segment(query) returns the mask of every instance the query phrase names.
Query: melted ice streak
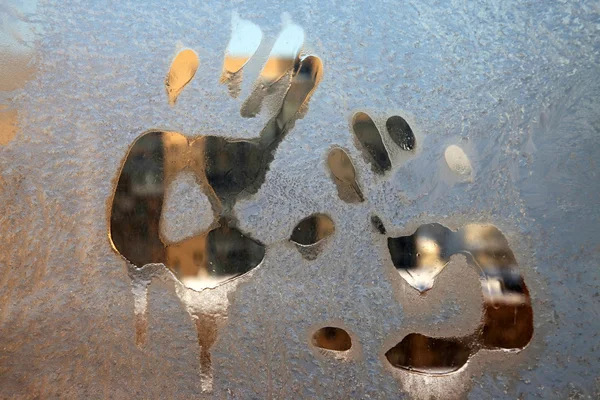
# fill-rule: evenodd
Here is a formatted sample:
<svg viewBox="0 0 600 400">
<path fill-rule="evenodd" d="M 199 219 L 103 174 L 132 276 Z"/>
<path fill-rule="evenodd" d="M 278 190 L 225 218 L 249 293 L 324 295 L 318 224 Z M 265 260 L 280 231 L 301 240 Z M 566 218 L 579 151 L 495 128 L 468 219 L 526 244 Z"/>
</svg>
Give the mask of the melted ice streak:
<svg viewBox="0 0 600 400">
<path fill-rule="evenodd" d="M 132 282 L 132 292 L 134 296 L 134 303 L 136 334 L 136 344 L 141 347 L 145 344 L 147 333 L 147 321 L 148 287 L 151 283 L 153 278 L 158 278 L 165 282 L 170 282 L 174 284 L 176 294 L 185 307 L 196 326 L 200 348 L 200 365 L 201 387 L 203 392 L 212 392 L 213 376 L 210 349 L 216 338 L 217 331 L 225 322 L 229 305 L 228 294 L 236 289 L 239 284 L 252 276 L 253 271 L 248 272 L 243 277 L 228 281 L 215 288 L 203 288 L 206 290 L 198 291 L 187 287 L 163 264 L 147 264 L 140 268 L 128 263 L 128 272 Z"/>
</svg>

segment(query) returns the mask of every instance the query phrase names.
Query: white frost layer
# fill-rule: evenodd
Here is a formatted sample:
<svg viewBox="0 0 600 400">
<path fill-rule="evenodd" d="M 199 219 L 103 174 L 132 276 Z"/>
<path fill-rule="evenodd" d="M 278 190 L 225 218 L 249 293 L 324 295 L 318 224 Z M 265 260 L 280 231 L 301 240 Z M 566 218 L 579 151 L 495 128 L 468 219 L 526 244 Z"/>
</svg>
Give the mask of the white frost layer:
<svg viewBox="0 0 600 400">
<path fill-rule="evenodd" d="M 214 218 L 211 206 L 207 196 L 202 191 L 202 189 L 196 182 L 194 174 L 190 172 L 183 172 L 174 179 L 167 190 L 163 207 L 161 223 L 161 233 L 168 242 L 178 242 L 191 237 L 204 231 L 208 228 Z"/>
</svg>

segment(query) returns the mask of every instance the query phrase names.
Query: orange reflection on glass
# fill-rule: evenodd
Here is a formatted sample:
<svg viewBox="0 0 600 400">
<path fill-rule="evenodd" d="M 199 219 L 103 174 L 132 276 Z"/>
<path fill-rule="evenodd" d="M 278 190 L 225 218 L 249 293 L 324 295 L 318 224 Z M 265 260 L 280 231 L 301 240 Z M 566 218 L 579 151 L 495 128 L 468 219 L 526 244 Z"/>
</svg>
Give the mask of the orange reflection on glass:
<svg viewBox="0 0 600 400">
<path fill-rule="evenodd" d="M 12 141 L 17 134 L 18 130 L 19 111 L 13 101 L 18 90 L 22 89 L 25 85 L 35 75 L 35 55 L 36 47 L 34 41 L 34 21 L 17 18 L 9 18 L 3 17 L 0 27 L 0 127 L 0 146 L 5 145 Z M 10 15 L 11 8 L 9 4 L 8 9 Z"/>
<path fill-rule="evenodd" d="M 18 115 L 17 110 L 13 109 L 8 109 L 8 107 L 0 105 L 0 145 L 4 145 L 9 143 L 13 139 L 17 132 L 18 127 L 17 122 Z"/>
<path fill-rule="evenodd" d="M 239 95 L 242 78 L 242 69 L 258 49 L 262 40 L 262 31 L 258 26 L 250 21 L 242 19 L 236 13 L 232 17 L 232 35 L 225 52 L 223 67 L 223 71 L 219 82 L 228 84 L 230 95 L 236 97 Z"/>
<path fill-rule="evenodd" d="M 171 105 L 175 104 L 177 98 L 185 87 L 193 78 L 199 66 L 199 59 L 197 55 L 193 50 L 186 49 L 179 52 L 173 61 L 165 80 L 166 91 Z"/>
</svg>

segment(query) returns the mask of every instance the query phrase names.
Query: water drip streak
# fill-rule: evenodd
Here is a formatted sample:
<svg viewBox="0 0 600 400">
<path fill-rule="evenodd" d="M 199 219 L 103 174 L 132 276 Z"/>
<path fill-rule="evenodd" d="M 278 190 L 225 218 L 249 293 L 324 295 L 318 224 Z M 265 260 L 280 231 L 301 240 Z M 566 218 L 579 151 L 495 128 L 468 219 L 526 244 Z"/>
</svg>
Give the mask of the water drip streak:
<svg viewBox="0 0 600 400">
<path fill-rule="evenodd" d="M 137 346 L 142 347 L 146 344 L 147 334 L 147 315 L 148 293 L 148 286 L 151 282 L 147 280 L 138 280 L 134 278 L 132 281 L 132 292 L 134 296 L 135 332 L 135 341 Z"/>
</svg>

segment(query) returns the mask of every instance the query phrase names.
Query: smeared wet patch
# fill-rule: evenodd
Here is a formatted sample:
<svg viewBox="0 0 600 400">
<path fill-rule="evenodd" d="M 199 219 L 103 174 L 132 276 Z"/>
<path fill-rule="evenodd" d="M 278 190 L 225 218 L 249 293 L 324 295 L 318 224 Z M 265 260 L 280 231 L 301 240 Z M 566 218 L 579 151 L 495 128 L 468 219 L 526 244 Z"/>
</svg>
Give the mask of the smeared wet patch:
<svg viewBox="0 0 600 400">
<path fill-rule="evenodd" d="M 277 147 L 294 126 L 295 119 L 302 118 L 308 108 L 308 103 L 323 75 L 323 65 L 318 56 L 299 56 L 304 39 L 303 29 L 291 23 L 284 30 L 273 48 L 270 59 L 261 74 L 261 85 L 268 90 L 281 82 L 274 94 L 281 96 L 276 102 L 278 109 L 256 138 L 243 140 L 213 135 L 201 135 L 189 138 L 179 133 L 160 130 L 149 130 L 135 140 L 123 160 L 110 203 L 108 237 L 113 247 L 127 262 L 134 300 L 135 324 L 135 343 L 143 347 L 147 340 L 148 321 L 147 316 L 148 288 L 154 278 L 174 283 L 176 293 L 194 322 L 198 335 L 201 387 L 204 392 L 212 391 L 213 374 L 210 350 L 216 340 L 219 327 L 226 321 L 230 299 L 228 295 L 261 264 L 265 254 L 265 246 L 249 233 L 240 231 L 234 209 L 238 199 L 255 194 L 262 185 Z M 251 22 L 234 18 L 234 33 L 225 55 L 222 80 L 241 79 L 241 70 L 260 44 L 261 30 Z M 170 104 L 174 105 L 181 92 L 192 80 L 199 66 L 198 56 L 193 50 L 187 49 L 176 54 L 165 79 L 165 87 Z M 315 243 L 301 246 L 312 254 L 319 252 L 323 245 L 322 235 L 329 236 L 334 222 L 317 216 L 316 231 L 305 236 L 302 228 L 292 236 L 303 242 L 317 239 Z M 194 199 L 168 199 L 168 196 L 190 197 Z M 246 39 L 242 46 L 238 42 L 242 36 Z M 213 220 L 207 223 L 206 214 Z M 260 110 L 261 97 L 256 110 Z"/>
</svg>

